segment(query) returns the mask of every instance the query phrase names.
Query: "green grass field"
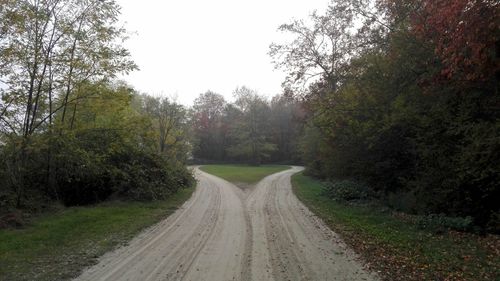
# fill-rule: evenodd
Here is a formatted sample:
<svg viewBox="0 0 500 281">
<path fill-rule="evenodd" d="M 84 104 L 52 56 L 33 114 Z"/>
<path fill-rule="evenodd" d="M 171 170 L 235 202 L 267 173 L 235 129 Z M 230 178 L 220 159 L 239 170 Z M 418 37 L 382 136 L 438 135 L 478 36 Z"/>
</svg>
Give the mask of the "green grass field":
<svg viewBox="0 0 500 281">
<path fill-rule="evenodd" d="M 376 270 L 381 272 L 385 280 L 500 280 L 500 257 L 499 248 L 500 242 L 498 236 L 490 236 L 482 237 L 477 235 L 454 232 L 439 234 L 424 231 L 420 229 L 402 214 L 396 214 L 379 206 L 358 205 L 338 203 L 324 196 L 322 183 L 300 173 L 292 177 L 293 189 L 298 198 L 316 214 L 320 217 L 353 248 Z"/>
<path fill-rule="evenodd" d="M 29 227 L 15 230 L 0 230 L 0 280 L 7 280 L 11 281 L 20 280 L 67 280 L 76 275 L 83 268 L 96 262 L 98 257 L 120 244 L 127 242 L 141 230 L 159 221 L 172 213 L 189 198 L 194 190 L 193 187 L 180 191 L 165 201 L 161 201 L 145 203 L 135 202 L 110 202 L 88 207 L 76 207 L 68 208 L 54 214 L 46 214 L 34 219 Z"/>
<path fill-rule="evenodd" d="M 200 167 L 201 170 L 211 174 L 215 175 L 228 181 L 235 183 L 254 184 L 258 182 L 263 178 L 271 174 L 286 170 L 290 168 L 289 166 L 279 165 L 263 165 L 259 166 L 239 165 L 205 165 Z"/>
</svg>

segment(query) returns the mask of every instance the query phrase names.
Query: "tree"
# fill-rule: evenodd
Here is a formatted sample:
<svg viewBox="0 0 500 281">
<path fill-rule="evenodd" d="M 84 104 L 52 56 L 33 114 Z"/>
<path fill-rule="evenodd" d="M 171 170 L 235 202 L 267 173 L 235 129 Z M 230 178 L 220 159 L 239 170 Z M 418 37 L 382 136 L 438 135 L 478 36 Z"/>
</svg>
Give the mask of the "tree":
<svg viewBox="0 0 500 281">
<path fill-rule="evenodd" d="M 88 0 L 84 1 L 66 0 L 45 0 L 43 1 L 4 1 L 0 11 L 2 36 L 0 43 L 0 59 L 4 64 L 0 72 L 0 79 L 6 85 L 1 89 L 2 99 L 7 103 L 2 122 L 8 125 L 11 133 L 27 137 L 43 126 L 52 125 L 54 113 L 61 112 L 60 122 L 66 122 L 70 102 L 75 108 L 77 101 L 85 97 L 71 95 L 81 83 L 108 79 L 119 72 L 126 72 L 134 69 L 135 65 L 130 61 L 128 51 L 115 43 L 124 37 L 124 30 L 116 27 L 119 8 L 114 1 Z"/>
<path fill-rule="evenodd" d="M 224 137 L 221 130 L 221 122 L 226 105 L 226 101 L 222 95 L 215 93 L 211 91 L 207 91 L 199 96 L 194 102 L 193 109 L 193 120 L 194 132 L 197 142 L 194 151 L 194 157 L 199 158 L 213 160 L 222 160 L 224 157 L 224 149 L 222 145 Z"/>
<path fill-rule="evenodd" d="M 454 0 L 450 1 L 436 0 L 422 1 L 421 8 L 412 12 L 412 25 L 414 33 L 420 38 L 433 44 L 436 53 L 440 58 L 443 65 L 439 74 L 441 78 L 452 79 L 455 83 L 474 82 L 474 87 L 482 87 L 486 86 L 498 92 L 496 76 L 500 69 L 498 61 L 500 41 L 500 32 L 498 28 L 500 17 L 500 5 L 498 1 L 488 0 Z"/>
<path fill-rule="evenodd" d="M 18 206 L 24 193 L 24 181 L 30 160 L 28 151 L 31 145 L 39 145 L 31 139 L 37 133 L 48 132 L 52 134 L 56 118 L 58 122 L 58 134 L 62 134 L 62 129 L 65 125 L 71 129 L 75 121 L 77 107 L 81 100 L 94 96 L 95 92 L 86 92 L 78 90 L 85 85 L 110 79 L 117 73 L 130 71 L 136 68 L 135 64 L 131 61 L 127 50 L 116 42 L 124 38 L 124 30 L 116 27 L 118 21 L 119 7 L 114 1 L 87 0 L 83 1 L 69 0 L 16 1 L 2 0 L 0 11 L 0 59 L 2 63 L 0 71 L 2 110 L 0 120 L 2 132 L 15 147 L 11 150 L 12 156 L 8 166 L 12 167 L 10 173 L 17 189 Z M 48 150 L 47 165 L 48 174 L 53 178 L 51 160 L 52 150 Z M 49 137 L 49 146 L 53 143 Z"/>
<path fill-rule="evenodd" d="M 356 35 L 356 29 L 355 24 L 357 15 L 350 1 L 333 1 L 329 6 L 325 14 L 321 15 L 315 12 L 311 14 L 309 23 L 302 20 L 295 20 L 291 23 L 279 26 L 279 31 L 290 33 L 294 38 L 292 42 L 281 44 L 273 43 L 270 47 L 270 54 L 276 67 L 285 69 L 288 73 L 284 85 L 299 90 L 307 89 L 307 83 L 322 80 L 328 89 L 335 91 L 346 74 L 346 67 L 351 59 L 357 52 L 355 43 L 353 39 Z"/>
<path fill-rule="evenodd" d="M 187 111 L 183 106 L 168 98 L 154 97 L 147 95 L 135 95 L 137 106 L 136 107 L 138 111 L 148 116 L 152 119 L 155 130 L 155 134 L 157 137 L 157 147 L 160 155 L 183 162 L 185 161 L 188 153 L 188 143 L 187 145 L 188 136 Z"/>
<path fill-rule="evenodd" d="M 276 150 L 273 154 L 272 159 L 276 161 L 288 161 L 299 162 L 298 147 L 298 141 L 302 128 L 301 122 L 303 122 L 302 115 L 303 111 L 297 99 L 283 95 L 278 95 L 273 97 L 270 103 L 270 118 L 269 122 L 271 127 L 273 128 L 270 132 L 270 136 L 272 143 L 276 144 Z"/>
<path fill-rule="evenodd" d="M 284 67 L 289 74 L 284 84 L 305 83 L 309 78 L 320 77 L 302 89 L 304 107 L 307 111 L 304 134 L 301 140 L 301 149 L 308 173 L 329 180 L 347 179 L 365 182 L 390 206 L 404 211 L 423 214 L 444 213 L 450 216 L 472 216 L 477 225 L 497 231 L 499 210 L 495 200 L 500 195 L 498 166 L 500 125 L 498 86 L 498 1 L 479 0 L 475 1 L 461 0 L 445 1 L 385 0 L 375 1 L 375 5 L 364 7 L 362 0 L 332 1 L 326 17 L 312 16 L 312 26 L 298 20 L 280 28 L 295 35 L 290 44 L 271 46 L 271 53 L 279 67 Z M 355 47 L 336 56 L 325 38 L 333 38 L 332 42 L 346 42 L 342 45 Z M 331 61 L 343 54 L 347 54 L 336 67 Z M 333 30 L 339 32 L 328 33 L 323 30 Z"/>
<path fill-rule="evenodd" d="M 228 150 L 230 154 L 236 157 L 242 157 L 249 160 L 252 164 L 259 165 L 266 159 L 270 157 L 271 152 L 276 151 L 276 145 L 269 141 L 269 125 L 270 109 L 265 99 L 257 94 L 257 92 L 246 87 L 242 87 L 236 89 L 233 93 L 236 99 L 235 104 L 242 113 L 241 119 L 233 125 L 233 135 L 236 140 L 236 144 L 230 147 Z"/>
<path fill-rule="evenodd" d="M 94 203 L 105 200 L 111 196 L 140 200 L 153 200 L 165 198 L 189 181 L 189 173 L 183 169 L 184 163 L 174 153 L 174 149 L 170 149 L 161 155 L 158 150 L 158 143 L 156 121 L 148 114 L 137 111 L 132 105 L 136 92 L 130 87 L 122 83 L 109 84 L 105 83 L 88 84 L 79 89 L 84 92 L 91 91 L 99 94 L 93 98 L 82 100 L 75 114 L 75 121 L 72 129 L 53 140 L 56 144 L 58 149 L 54 156 L 54 162 L 57 169 L 57 193 L 60 200 L 67 205 Z M 48 148 L 38 147 L 32 153 L 41 158 L 33 163 L 44 166 L 43 153 L 37 152 L 39 150 L 43 151 Z M 43 183 L 35 170 L 29 177 L 31 185 Z"/>
</svg>

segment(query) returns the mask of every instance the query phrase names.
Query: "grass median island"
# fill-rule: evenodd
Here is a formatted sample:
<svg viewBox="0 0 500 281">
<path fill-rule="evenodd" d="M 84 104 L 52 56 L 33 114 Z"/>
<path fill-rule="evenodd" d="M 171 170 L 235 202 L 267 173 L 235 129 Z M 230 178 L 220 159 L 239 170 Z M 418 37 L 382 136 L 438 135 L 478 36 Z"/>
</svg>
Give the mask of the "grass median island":
<svg viewBox="0 0 500 281">
<path fill-rule="evenodd" d="M 179 207 L 190 197 L 195 188 L 191 187 L 180 190 L 165 201 L 147 202 L 109 202 L 87 207 L 71 207 L 52 214 L 46 214 L 33 219 L 31 225 L 21 229 L 0 230 L 0 280 L 14 281 L 19 280 L 66 280 L 76 276 L 84 267 L 94 264 L 99 256 L 121 244 L 128 241 L 143 229 L 159 221 L 175 211 Z"/>
<path fill-rule="evenodd" d="M 384 280 L 496 280 L 500 280 L 500 238 L 494 235 L 482 236 L 467 233 L 449 232 L 437 234 L 419 229 L 407 216 L 391 212 L 384 208 L 375 206 L 338 203 L 324 195 L 322 183 L 300 173 L 292 176 L 292 181 L 294 192 L 301 201 L 312 211 L 321 218 L 335 231 L 341 235 L 344 241 L 348 244 L 368 262 L 372 268 L 379 272 Z"/>
<path fill-rule="evenodd" d="M 234 183 L 254 184 L 258 182 L 263 178 L 269 175 L 282 171 L 286 170 L 290 168 L 289 166 L 279 165 L 263 165 L 259 166 L 241 165 L 204 165 L 199 168 L 203 171 L 209 173 Z"/>
</svg>

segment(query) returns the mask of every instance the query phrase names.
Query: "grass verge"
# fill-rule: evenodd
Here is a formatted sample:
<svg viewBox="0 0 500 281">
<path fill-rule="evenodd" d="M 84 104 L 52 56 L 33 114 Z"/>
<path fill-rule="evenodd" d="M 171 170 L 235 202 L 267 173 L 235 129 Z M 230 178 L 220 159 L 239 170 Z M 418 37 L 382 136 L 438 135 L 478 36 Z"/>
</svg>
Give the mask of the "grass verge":
<svg viewBox="0 0 500 281">
<path fill-rule="evenodd" d="M 98 257 L 119 245 L 128 241 L 141 230 L 159 221 L 172 213 L 190 197 L 195 188 L 191 187 L 181 190 L 166 200 L 154 202 L 109 202 L 87 207 L 74 207 L 65 209 L 53 214 L 45 214 L 33 220 L 30 226 L 22 229 L 0 230 L 0 280 L 16 281 L 21 280 L 66 280 L 76 276 L 85 267 L 96 263 Z"/>
<path fill-rule="evenodd" d="M 358 205 L 339 203 L 330 199 L 324 195 L 322 183 L 300 173 L 292 177 L 293 190 L 299 199 L 312 211 L 326 222 L 333 230 L 341 235 L 346 243 L 362 256 L 372 269 L 377 270 L 384 280 L 489 280 L 500 280 L 500 238 L 494 235 L 482 236 L 467 233 L 449 232 L 441 234 L 436 234 L 419 229 L 407 216 L 391 212 L 379 206 Z"/>
<path fill-rule="evenodd" d="M 279 165 L 263 165 L 259 166 L 241 165 L 205 165 L 200 167 L 201 170 L 219 177 L 231 182 L 235 183 L 254 184 L 258 182 L 263 178 L 267 176 L 290 168 L 289 166 Z"/>
</svg>

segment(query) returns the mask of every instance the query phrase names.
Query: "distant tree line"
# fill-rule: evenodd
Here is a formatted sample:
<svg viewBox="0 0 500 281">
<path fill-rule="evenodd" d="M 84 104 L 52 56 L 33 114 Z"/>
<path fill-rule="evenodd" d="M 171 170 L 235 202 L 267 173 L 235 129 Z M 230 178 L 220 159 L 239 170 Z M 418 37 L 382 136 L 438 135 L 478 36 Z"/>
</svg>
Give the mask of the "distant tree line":
<svg viewBox="0 0 500 281">
<path fill-rule="evenodd" d="M 232 104 L 227 102 L 222 95 L 209 91 L 202 94 L 195 100 L 191 110 L 193 157 L 195 162 L 238 162 L 256 165 L 273 162 L 296 163 L 300 161 L 298 150 L 298 138 L 302 126 L 300 122 L 303 111 L 296 100 L 279 95 L 269 100 L 255 91 L 246 87 L 239 87 L 233 93 L 235 100 Z"/>
<path fill-rule="evenodd" d="M 113 1 L 48 0 L 36 1 L 22 1 L 0 0 L 0 168 L 0 214 L 16 208 L 28 210 L 38 210 L 56 201 L 69 205 L 80 205 L 94 203 L 113 198 L 144 200 L 162 199 L 191 182 L 192 178 L 185 165 L 189 149 L 187 110 L 170 99 L 140 95 L 126 85 L 116 81 L 115 76 L 120 73 L 126 73 L 137 68 L 131 59 L 127 50 L 118 43 L 124 39 L 125 31 L 117 26 L 120 7 Z"/>
</svg>

